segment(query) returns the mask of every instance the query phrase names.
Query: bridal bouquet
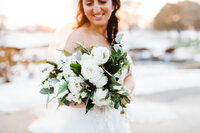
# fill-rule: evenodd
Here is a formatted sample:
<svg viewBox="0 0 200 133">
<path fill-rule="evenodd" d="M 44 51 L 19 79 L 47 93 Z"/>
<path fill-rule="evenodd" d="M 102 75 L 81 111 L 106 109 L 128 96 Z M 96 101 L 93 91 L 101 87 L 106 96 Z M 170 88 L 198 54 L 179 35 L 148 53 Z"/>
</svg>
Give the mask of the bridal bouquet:
<svg viewBox="0 0 200 133">
<path fill-rule="evenodd" d="M 87 48 L 82 44 L 78 42 L 75 42 L 78 46 L 75 52 L 72 54 L 64 50 L 61 51 L 63 52 L 60 56 L 55 62 L 47 61 L 46 63 L 51 64 L 42 71 L 46 74 L 46 79 L 42 83 L 42 88 L 40 93 L 47 95 L 47 106 L 50 101 L 56 98 L 60 98 L 59 104 L 57 108 L 62 104 L 69 106 L 71 104 L 79 104 L 83 102 L 86 108 L 86 113 L 95 106 L 108 106 L 111 108 L 119 109 L 124 114 L 124 109 L 129 102 L 130 104 L 130 100 L 128 97 L 128 92 L 121 86 L 123 85 L 118 82 L 119 78 L 115 75 L 121 75 L 123 69 L 129 67 L 130 63 L 127 59 L 127 53 L 123 51 L 120 44 L 123 34 L 119 34 L 115 39 L 116 44 L 112 43 L 111 48 L 102 47 L 101 45 L 96 46 Z"/>
</svg>

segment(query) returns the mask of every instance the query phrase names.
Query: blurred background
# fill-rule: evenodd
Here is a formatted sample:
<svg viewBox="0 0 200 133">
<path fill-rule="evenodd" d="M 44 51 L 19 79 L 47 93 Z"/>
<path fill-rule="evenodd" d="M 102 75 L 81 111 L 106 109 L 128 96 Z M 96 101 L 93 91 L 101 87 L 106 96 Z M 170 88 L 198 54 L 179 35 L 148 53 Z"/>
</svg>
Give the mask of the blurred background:
<svg viewBox="0 0 200 133">
<path fill-rule="evenodd" d="M 122 0 L 122 6 L 119 12 L 120 22 L 120 32 L 124 33 L 124 48 L 131 56 L 134 62 L 133 74 L 135 78 L 134 102 L 135 106 L 132 110 L 133 115 L 133 122 L 130 123 L 133 133 L 200 133 L 200 107 L 198 103 L 200 102 L 200 0 Z M 40 88 L 40 84 L 43 78 L 41 72 L 45 65 L 43 62 L 47 59 L 47 53 L 55 48 L 62 48 L 69 32 L 70 32 L 75 20 L 76 8 L 76 1 L 62 0 L 19 0 L 15 1 L 11 0 L 0 0 L 0 133 L 50 133 L 44 126 L 39 128 L 42 122 L 46 122 L 42 118 L 46 115 L 45 102 L 46 98 L 39 93 Z M 49 44 L 51 46 L 48 50 Z"/>
</svg>

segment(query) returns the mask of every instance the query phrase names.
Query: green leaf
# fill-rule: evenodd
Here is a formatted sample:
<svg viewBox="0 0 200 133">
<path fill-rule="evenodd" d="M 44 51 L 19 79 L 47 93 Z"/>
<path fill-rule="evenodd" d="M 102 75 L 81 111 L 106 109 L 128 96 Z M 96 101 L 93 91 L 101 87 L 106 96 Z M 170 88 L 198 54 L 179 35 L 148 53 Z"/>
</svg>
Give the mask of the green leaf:
<svg viewBox="0 0 200 133">
<path fill-rule="evenodd" d="M 81 65 L 79 64 L 70 64 L 70 69 L 78 76 L 81 72 Z"/>
<path fill-rule="evenodd" d="M 121 44 L 115 44 L 113 47 L 116 52 L 120 51 L 119 52 L 121 53 L 123 51 L 120 45 Z"/>
<path fill-rule="evenodd" d="M 105 99 L 108 99 L 109 97 L 109 93 L 108 91 L 106 96 Z"/>
<path fill-rule="evenodd" d="M 59 104 L 56 109 L 57 110 L 63 103 L 67 95 L 66 95 L 63 97 L 62 98 L 59 103 Z"/>
<path fill-rule="evenodd" d="M 63 52 L 65 56 L 71 56 L 72 54 L 64 49 L 63 50 L 55 49 L 58 51 L 62 51 Z"/>
<path fill-rule="evenodd" d="M 47 67 L 43 69 L 42 72 L 43 72 L 47 71 L 48 67 Z"/>
<path fill-rule="evenodd" d="M 130 95 L 127 93 L 129 92 L 127 92 L 122 93 L 126 96 Z"/>
<path fill-rule="evenodd" d="M 55 62 L 51 61 L 46 61 L 46 63 L 47 63 L 54 66 L 55 67 L 57 67 L 57 64 Z"/>
<path fill-rule="evenodd" d="M 124 100 L 128 103 L 130 103 L 130 101 L 128 97 L 124 97 Z"/>
<path fill-rule="evenodd" d="M 112 83 L 113 84 L 117 86 L 120 86 L 121 84 L 117 82 L 116 78 L 115 77 L 111 77 L 110 79 Z"/>
<path fill-rule="evenodd" d="M 70 101 L 69 101 L 65 99 L 63 102 L 65 105 L 70 106 Z"/>
<path fill-rule="evenodd" d="M 120 105 L 120 102 L 117 102 L 114 106 L 115 109 L 118 109 Z"/>
<path fill-rule="evenodd" d="M 91 98 L 90 100 L 91 95 L 89 94 L 85 102 L 86 107 L 86 111 L 85 114 L 89 113 L 88 112 L 94 105 L 92 102 Z"/>
<path fill-rule="evenodd" d="M 68 83 L 70 82 L 66 81 L 63 85 L 61 85 L 59 89 L 57 95 L 56 93 L 56 97 L 63 92 L 68 89 Z"/>
<path fill-rule="evenodd" d="M 85 49 L 87 48 L 84 46 L 84 44 L 80 43 L 82 42 L 74 41 L 73 43 Z"/>
<path fill-rule="evenodd" d="M 121 33 L 117 35 L 115 39 L 116 42 L 119 43 L 120 43 L 122 39 L 124 34 Z"/>
<path fill-rule="evenodd" d="M 47 89 L 49 88 L 42 88 L 40 91 L 41 94 L 47 95 L 48 93 L 52 94 L 53 92 L 53 88 Z"/>
<path fill-rule="evenodd" d="M 65 50 L 63 50 L 64 55 L 66 56 L 70 56 L 73 55 L 69 52 Z"/>
</svg>

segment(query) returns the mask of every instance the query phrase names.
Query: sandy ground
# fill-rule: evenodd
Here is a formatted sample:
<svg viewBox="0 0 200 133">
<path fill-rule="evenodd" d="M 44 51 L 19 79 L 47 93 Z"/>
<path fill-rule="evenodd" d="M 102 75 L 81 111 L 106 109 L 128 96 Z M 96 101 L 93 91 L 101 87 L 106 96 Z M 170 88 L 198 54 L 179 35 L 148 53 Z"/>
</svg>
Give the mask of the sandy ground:
<svg viewBox="0 0 200 133">
<path fill-rule="evenodd" d="M 200 99 L 200 88 L 187 88 L 185 89 L 168 91 L 160 93 L 156 93 L 151 95 L 145 95 L 135 96 L 135 102 L 141 102 L 150 101 L 155 103 L 166 104 L 175 112 L 176 116 L 176 118 L 168 120 L 165 120 L 157 122 L 140 122 L 136 121 L 131 123 L 132 132 L 135 133 L 200 133 L 200 124 L 199 126 L 200 120 L 200 105 L 199 107 Z M 36 119 L 37 119 L 33 112 L 33 108 L 13 113 L 10 113 L 0 112 L 0 133 L 28 133 L 27 128 L 30 123 Z"/>
</svg>

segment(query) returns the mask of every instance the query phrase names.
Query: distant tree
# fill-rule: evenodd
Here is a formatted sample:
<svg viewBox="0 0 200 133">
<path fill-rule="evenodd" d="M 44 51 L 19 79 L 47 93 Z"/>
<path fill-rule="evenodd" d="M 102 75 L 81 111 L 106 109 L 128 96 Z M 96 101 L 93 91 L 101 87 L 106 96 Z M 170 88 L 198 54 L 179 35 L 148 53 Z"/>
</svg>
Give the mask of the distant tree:
<svg viewBox="0 0 200 133">
<path fill-rule="evenodd" d="M 154 19 L 154 28 L 157 30 L 177 30 L 179 34 L 179 38 L 180 36 L 180 32 L 183 30 L 189 29 L 200 30 L 200 5 L 197 3 L 189 1 L 182 1 L 184 2 L 179 2 L 175 4 L 169 4 L 167 3 L 160 11 L 156 16 Z"/>
</svg>

